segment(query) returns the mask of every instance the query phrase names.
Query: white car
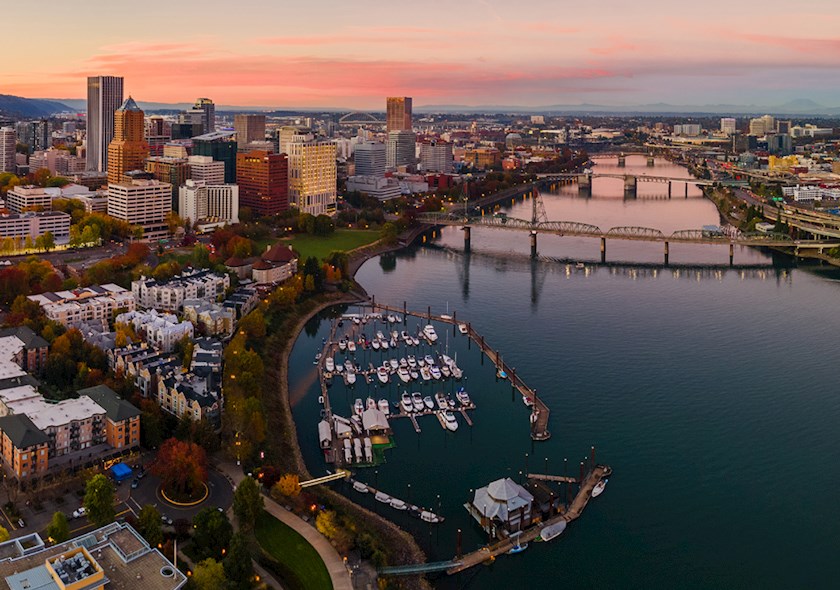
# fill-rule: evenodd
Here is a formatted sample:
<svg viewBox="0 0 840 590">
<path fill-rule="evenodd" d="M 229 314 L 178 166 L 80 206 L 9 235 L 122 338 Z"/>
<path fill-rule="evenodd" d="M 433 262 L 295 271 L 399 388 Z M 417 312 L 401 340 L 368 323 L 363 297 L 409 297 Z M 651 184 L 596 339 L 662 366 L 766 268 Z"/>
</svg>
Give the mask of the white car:
<svg viewBox="0 0 840 590">
<path fill-rule="evenodd" d="M 83 506 L 76 510 L 72 513 L 74 519 L 75 518 L 80 518 L 86 515 L 86 508 Z"/>
</svg>

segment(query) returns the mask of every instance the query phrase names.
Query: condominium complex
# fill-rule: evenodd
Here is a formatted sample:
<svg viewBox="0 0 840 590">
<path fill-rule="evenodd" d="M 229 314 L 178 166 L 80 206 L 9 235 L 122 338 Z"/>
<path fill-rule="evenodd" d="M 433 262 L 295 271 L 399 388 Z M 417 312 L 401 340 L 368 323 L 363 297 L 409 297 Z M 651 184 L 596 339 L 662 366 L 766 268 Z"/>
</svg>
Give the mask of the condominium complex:
<svg viewBox="0 0 840 590">
<path fill-rule="evenodd" d="M 226 290 L 230 285 L 230 278 L 228 274 L 217 274 L 208 270 L 187 272 L 164 281 L 143 277 L 132 282 L 132 292 L 138 307 L 145 309 L 154 309 L 170 311 L 179 311 L 186 299 L 199 299 L 211 301 L 217 300 Z"/>
<path fill-rule="evenodd" d="M 179 200 L 178 209 L 180 217 L 190 220 L 194 226 L 200 226 L 205 229 L 209 225 L 219 225 L 234 224 L 239 222 L 239 198 L 240 186 L 233 184 L 224 184 L 212 185 L 202 181 L 187 180 L 185 184 L 179 187 Z"/>
<path fill-rule="evenodd" d="M 103 172 L 108 170 L 108 147 L 114 136 L 114 114 L 123 102 L 123 78 L 111 76 L 88 77 L 87 113 L 86 156 L 88 170 Z"/>
<path fill-rule="evenodd" d="M 203 181 L 208 185 L 220 185 L 225 183 L 225 166 L 224 162 L 214 160 L 209 156 L 192 155 L 187 158 L 189 167 L 188 178 L 197 181 Z"/>
<path fill-rule="evenodd" d="M 14 173 L 16 169 L 16 164 L 15 159 L 17 138 L 15 130 L 10 127 L 0 127 L 0 173 L 5 172 L 10 172 Z"/>
<path fill-rule="evenodd" d="M 386 145 L 380 142 L 366 142 L 356 145 L 354 149 L 355 175 L 360 176 L 365 176 L 380 177 L 384 176 L 386 169 Z"/>
<path fill-rule="evenodd" d="M 81 288 L 71 291 L 49 292 L 28 296 L 29 299 L 40 304 L 47 318 L 67 327 L 78 327 L 83 324 L 94 322 L 99 324 L 106 328 L 117 310 L 132 311 L 136 308 L 133 293 L 115 284 L 104 284 Z"/>
<path fill-rule="evenodd" d="M 114 217 L 125 221 L 132 225 L 140 226 L 143 230 L 143 240 L 151 240 L 165 238 L 169 233 L 167 217 L 172 208 L 172 185 L 155 180 L 133 180 L 108 185 L 108 214 Z"/>
<path fill-rule="evenodd" d="M 290 201 L 303 213 L 332 215 L 336 212 L 337 186 L 336 146 L 334 142 L 311 139 L 303 139 L 307 136 L 298 135 L 292 138 L 288 146 L 289 194 Z"/>
<path fill-rule="evenodd" d="M 245 153 L 237 153 L 237 182 L 240 192 L 240 206 L 249 208 L 258 215 L 275 215 L 289 210 L 289 163 L 286 154 L 275 154 L 262 151 L 254 151 Z"/>
<path fill-rule="evenodd" d="M 135 310 L 119 314 L 115 319 L 115 323 L 130 325 L 134 328 L 135 333 L 143 335 L 147 343 L 157 349 L 166 352 L 172 351 L 177 343 L 185 337 L 192 338 L 194 333 L 193 324 L 189 321 L 179 321 L 177 317 L 170 313 L 158 313 L 155 309 L 145 311 Z"/>
<path fill-rule="evenodd" d="M 219 389 L 211 381 L 191 373 L 172 372 L 166 375 L 158 375 L 158 384 L 156 390 L 156 399 L 161 409 L 178 417 L 187 416 L 191 419 L 197 421 L 203 419 L 214 421 L 219 419 L 221 406 Z"/>
<path fill-rule="evenodd" d="M 108 147 L 108 164 L 107 168 L 109 184 L 122 182 L 126 173 L 136 170 L 143 170 L 145 161 L 149 154 L 149 149 L 144 137 L 145 133 L 144 113 L 130 96 L 114 113 L 114 136 Z"/>
<path fill-rule="evenodd" d="M 408 131 L 412 130 L 412 98 L 408 97 L 388 97 L 386 100 L 386 129 L 388 133 L 395 131 Z"/>
<path fill-rule="evenodd" d="M 404 166 L 411 167 L 415 165 L 416 141 L 416 136 L 411 130 L 398 130 L 389 132 L 386 145 L 386 164 L 388 169 L 397 169 Z"/>
<path fill-rule="evenodd" d="M 265 140 L 266 122 L 266 117 L 262 114 L 236 114 L 234 117 L 234 129 L 236 133 L 236 139 L 239 150 L 243 150 L 252 142 Z"/>
</svg>

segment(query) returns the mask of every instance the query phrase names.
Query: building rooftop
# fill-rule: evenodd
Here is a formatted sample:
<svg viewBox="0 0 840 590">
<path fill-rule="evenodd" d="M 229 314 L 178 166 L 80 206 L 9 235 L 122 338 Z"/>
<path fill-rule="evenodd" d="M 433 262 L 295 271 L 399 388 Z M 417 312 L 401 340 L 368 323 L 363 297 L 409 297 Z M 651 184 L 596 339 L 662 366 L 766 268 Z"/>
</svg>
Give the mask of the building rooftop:
<svg viewBox="0 0 840 590">
<path fill-rule="evenodd" d="M 209 142 L 214 141 L 231 140 L 236 133 L 232 131 L 216 131 L 193 137 L 192 140 L 193 142 L 198 141 L 205 141 Z"/>
<path fill-rule="evenodd" d="M 99 405 L 104 408 L 109 419 L 115 422 L 126 420 L 140 415 L 140 411 L 129 402 L 119 397 L 118 394 L 109 387 L 105 385 L 98 385 L 96 386 L 80 390 L 79 391 L 80 396 L 86 396 L 92 399 Z"/>
<path fill-rule="evenodd" d="M 117 110 L 120 111 L 140 111 L 142 112 L 134 100 L 130 95 L 122 104 Z"/>
<path fill-rule="evenodd" d="M 84 396 L 74 399 L 67 399 L 53 404 L 41 397 L 22 400 L 9 405 L 16 415 L 24 414 L 29 417 L 35 426 L 42 430 L 52 427 L 62 426 L 74 421 L 80 421 L 88 419 L 98 414 L 106 414 L 105 409 L 89 397 Z"/>
<path fill-rule="evenodd" d="M 39 336 L 30 328 L 26 326 L 19 326 L 0 330 L 0 338 L 11 336 L 17 337 L 24 345 L 26 349 L 48 347 L 49 345 L 44 339 Z"/>
<path fill-rule="evenodd" d="M 19 449 L 22 449 L 41 444 L 46 444 L 49 440 L 47 436 L 37 428 L 30 418 L 25 415 L 16 414 L 0 417 L 0 429 L 11 441 L 13 445 Z"/>
</svg>

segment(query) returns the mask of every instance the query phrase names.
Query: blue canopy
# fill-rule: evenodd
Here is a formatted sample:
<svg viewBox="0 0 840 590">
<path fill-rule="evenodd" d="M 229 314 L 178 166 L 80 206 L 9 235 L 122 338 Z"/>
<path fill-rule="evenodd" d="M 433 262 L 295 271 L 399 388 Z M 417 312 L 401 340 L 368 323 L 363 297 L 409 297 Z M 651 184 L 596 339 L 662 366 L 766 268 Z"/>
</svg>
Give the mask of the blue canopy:
<svg viewBox="0 0 840 590">
<path fill-rule="evenodd" d="M 110 468 L 113 476 L 116 481 L 121 481 L 131 477 L 133 473 L 131 468 L 127 465 L 123 463 L 117 463 Z"/>
</svg>

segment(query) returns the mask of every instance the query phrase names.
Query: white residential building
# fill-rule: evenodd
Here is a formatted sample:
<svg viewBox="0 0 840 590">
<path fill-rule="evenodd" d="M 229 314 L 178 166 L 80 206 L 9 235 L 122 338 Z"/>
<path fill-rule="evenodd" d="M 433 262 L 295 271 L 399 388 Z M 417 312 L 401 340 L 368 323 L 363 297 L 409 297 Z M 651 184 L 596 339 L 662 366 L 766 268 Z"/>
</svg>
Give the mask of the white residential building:
<svg viewBox="0 0 840 590">
<path fill-rule="evenodd" d="M 179 321 L 176 315 L 168 313 L 159 313 L 153 309 L 148 311 L 140 311 L 136 310 L 118 315 L 115 319 L 116 323 L 132 325 L 136 334 L 141 335 L 149 345 L 158 350 L 169 353 L 184 336 L 192 338 L 194 334 L 193 324 L 189 321 Z"/>
<path fill-rule="evenodd" d="M 734 135 L 737 130 L 737 122 L 735 118 L 727 117 L 729 118 L 721 118 L 720 124 L 721 126 L 721 132 L 727 135 Z"/>
<path fill-rule="evenodd" d="M 38 303 L 43 309 L 48 319 L 55 321 L 66 327 L 77 327 L 83 323 L 96 322 L 106 327 L 117 310 L 130 311 L 135 310 L 135 298 L 131 292 L 115 284 L 103 284 L 77 289 L 73 291 L 47 292 L 36 295 L 31 295 L 27 298 Z"/>
<path fill-rule="evenodd" d="M 215 301 L 222 296 L 230 285 L 230 277 L 226 274 L 217 274 L 207 270 L 203 270 L 182 274 L 165 281 L 158 281 L 144 276 L 132 282 L 132 292 L 139 308 L 173 311 L 180 311 L 186 299 L 200 299 L 210 301 Z"/>
</svg>

